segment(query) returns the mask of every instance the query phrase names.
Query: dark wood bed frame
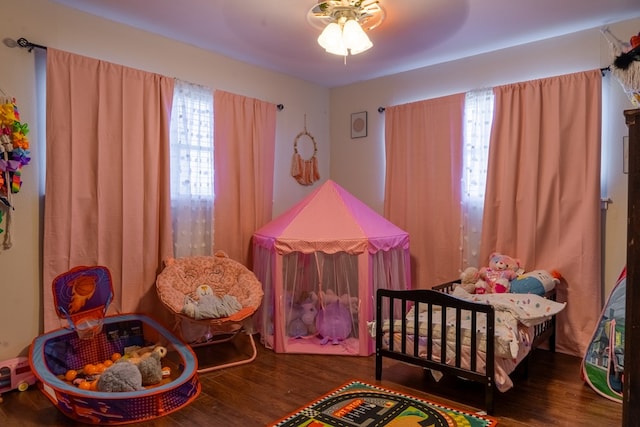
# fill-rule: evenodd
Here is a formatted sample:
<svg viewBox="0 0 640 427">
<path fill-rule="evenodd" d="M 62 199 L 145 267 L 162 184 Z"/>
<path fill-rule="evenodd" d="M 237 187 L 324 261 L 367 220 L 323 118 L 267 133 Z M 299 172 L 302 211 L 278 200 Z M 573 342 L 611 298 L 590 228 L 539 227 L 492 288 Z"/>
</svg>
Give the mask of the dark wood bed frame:
<svg viewBox="0 0 640 427">
<path fill-rule="evenodd" d="M 471 312 L 472 325 L 470 338 L 471 354 L 477 354 L 478 344 L 476 323 L 479 316 L 486 316 L 487 336 L 493 336 L 495 332 L 495 312 L 492 306 L 462 300 L 451 296 L 457 280 L 436 286 L 429 290 L 398 290 L 378 289 L 376 296 L 376 338 L 375 375 L 377 380 L 382 379 L 383 361 L 384 357 L 453 375 L 483 384 L 485 388 L 485 409 L 488 415 L 494 411 L 495 340 L 486 339 L 486 369 L 482 370 L 477 365 L 477 358 L 471 357 L 469 370 L 461 366 L 462 339 L 461 318 L 463 309 Z M 410 307 L 419 303 L 427 305 L 427 330 L 431 330 L 435 315 L 431 313 L 433 306 L 441 306 L 441 324 L 445 324 L 446 308 L 454 309 L 456 314 L 455 349 L 455 364 L 445 364 L 438 360 L 445 360 L 447 334 L 442 333 L 440 338 L 434 341 L 440 344 L 440 354 L 433 352 L 434 340 L 427 340 L 426 355 L 417 358 L 419 340 L 408 341 L 406 315 Z M 532 350 L 548 339 L 549 351 L 555 351 L 555 316 L 547 321 L 535 327 L 535 336 L 532 346 Z M 402 333 L 398 349 L 391 338 L 387 349 L 383 345 L 383 324 L 386 319 L 402 320 L 401 324 L 394 327 L 394 322 L 389 322 L 389 334 Z M 547 293 L 545 297 L 555 300 L 555 290 Z M 413 325 L 414 330 L 418 330 L 418 316 L 414 316 Z M 529 355 L 520 363 L 528 363 Z"/>
</svg>

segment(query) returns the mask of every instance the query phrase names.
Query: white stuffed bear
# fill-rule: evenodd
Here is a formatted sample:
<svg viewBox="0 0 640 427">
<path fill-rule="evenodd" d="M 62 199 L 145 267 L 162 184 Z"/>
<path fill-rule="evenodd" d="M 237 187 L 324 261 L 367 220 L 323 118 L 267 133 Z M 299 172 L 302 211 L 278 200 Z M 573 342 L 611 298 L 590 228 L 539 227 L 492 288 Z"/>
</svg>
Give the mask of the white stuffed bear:
<svg viewBox="0 0 640 427">
<path fill-rule="evenodd" d="M 476 283 L 480 280 L 479 270 L 475 267 L 467 267 L 460 275 L 460 282 L 459 286 L 467 292 L 471 294 L 475 293 L 476 287 Z"/>
<path fill-rule="evenodd" d="M 182 309 L 184 314 L 197 320 L 215 318 L 227 317 L 241 310 L 242 306 L 235 297 L 228 295 L 221 297 L 216 296 L 210 286 L 206 285 L 200 285 L 196 290 L 197 299 L 194 299 L 189 296 L 185 297 L 185 303 Z"/>
<path fill-rule="evenodd" d="M 354 296 L 350 296 L 346 293 L 340 296 L 337 295 L 333 289 L 327 289 L 329 290 L 319 292 L 319 296 L 320 304 L 323 307 L 332 303 L 338 301 L 344 306 L 349 309 L 351 313 L 358 313 L 359 309 L 359 301 L 358 297 Z"/>
</svg>

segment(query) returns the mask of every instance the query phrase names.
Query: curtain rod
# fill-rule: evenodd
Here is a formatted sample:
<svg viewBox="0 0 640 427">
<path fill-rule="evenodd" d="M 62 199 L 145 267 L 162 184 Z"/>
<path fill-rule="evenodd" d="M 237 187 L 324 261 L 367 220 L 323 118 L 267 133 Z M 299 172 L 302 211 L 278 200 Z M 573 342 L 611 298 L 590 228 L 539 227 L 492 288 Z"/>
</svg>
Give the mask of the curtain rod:
<svg viewBox="0 0 640 427">
<path fill-rule="evenodd" d="M 26 38 L 21 37 L 17 41 L 17 46 L 28 49 L 30 53 L 34 48 L 38 48 L 46 50 L 48 48 L 45 46 L 29 42 Z M 606 71 L 610 71 L 610 67 L 604 67 L 600 69 L 602 76 L 604 76 Z M 277 104 L 277 110 L 281 112 L 284 108 L 284 104 Z M 385 107 L 380 106 L 377 110 L 380 114 L 381 113 L 385 112 Z"/>
<path fill-rule="evenodd" d="M 17 46 L 28 49 L 30 53 L 34 48 L 38 48 L 46 50 L 48 48 L 45 46 L 29 42 L 26 38 L 20 37 L 17 41 Z"/>
<path fill-rule="evenodd" d="M 600 71 L 603 77 L 607 71 L 611 71 L 611 67 L 609 66 L 607 67 L 600 68 Z M 380 113 L 381 113 L 385 112 L 386 108 L 381 106 L 376 110 Z"/>
<path fill-rule="evenodd" d="M 22 48 L 26 48 L 30 53 L 34 48 L 38 48 L 46 50 L 48 48 L 45 46 L 29 42 L 26 38 L 21 37 L 17 40 L 16 45 L 9 47 L 13 47 L 18 46 Z M 277 109 L 278 111 L 282 111 L 284 109 L 284 105 L 282 104 L 277 104 Z M 7 44 L 6 42 L 5 40 L 5 44 Z"/>
</svg>

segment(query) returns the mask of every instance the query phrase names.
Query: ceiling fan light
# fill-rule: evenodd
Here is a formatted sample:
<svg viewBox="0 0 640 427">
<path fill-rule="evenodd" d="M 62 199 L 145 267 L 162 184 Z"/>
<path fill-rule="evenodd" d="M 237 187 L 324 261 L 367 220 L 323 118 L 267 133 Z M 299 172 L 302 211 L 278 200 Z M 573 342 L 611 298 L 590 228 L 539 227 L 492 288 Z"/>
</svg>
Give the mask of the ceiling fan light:
<svg viewBox="0 0 640 427">
<path fill-rule="evenodd" d="M 338 46 L 342 45 L 342 30 L 339 24 L 335 22 L 331 22 L 333 23 L 328 24 L 317 39 L 318 44 L 326 50 L 333 49 Z"/>
<path fill-rule="evenodd" d="M 341 56 L 346 56 L 348 55 L 348 51 L 346 47 L 343 47 L 345 46 L 341 44 L 339 45 L 330 47 L 325 49 L 326 52 L 329 53 Z"/>
<path fill-rule="evenodd" d="M 352 56 L 363 52 L 373 47 L 373 43 L 370 41 L 368 37 L 367 38 L 364 42 L 363 40 L 361 44 L 355 47 L 352 47 L 349 49 Z"/>
<path fill-rule="evenodd" d="M 372 47 L 373 45 L 369 38 L 356 20 L 350 19 L 344 24 L 343 31 L 343 40 L 345 47 L 349 49 L 352 55 L 360 53 L 365 51 Z"/>
<path fill-rule="evenodd" d="M 357 45 L 363 37 L 367 39 L 367 37 L 359 23 L 355 19 L 350 19 L 345 22 L 343 29 L 343 39 L 346 46 L 348 47 Z"/>
<path fill-rule="evenodd" d="M 307 15 L 308 21 L 313 25 L 323 30 L 317 40 L 319 45 L 323 47 L 329 53 L 346 56 L 361 53 L 371 48 L 373 44 L 365 32 L 378 27 L 384 19 L 386 15 L 383 8 L 378 4 L 378 0 L 334 0 L 324 1 L 318 0 L 317 4 L 310 9 Z"/>
</svg>

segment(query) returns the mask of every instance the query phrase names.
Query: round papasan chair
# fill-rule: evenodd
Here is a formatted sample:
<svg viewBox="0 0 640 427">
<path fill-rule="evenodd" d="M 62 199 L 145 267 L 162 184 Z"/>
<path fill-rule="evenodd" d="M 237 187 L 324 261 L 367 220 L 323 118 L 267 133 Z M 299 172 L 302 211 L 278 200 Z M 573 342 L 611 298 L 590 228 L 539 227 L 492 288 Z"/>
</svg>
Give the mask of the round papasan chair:
<svg viewBox="0 0 640 427">
<path fill-rule="evenodd" d="M 251 332 L 252 328 L 250 324 L 251 318 L 261 304 L 264 293 L 261 284 L 252 271 L 240 263 L 228 257 L 226 253 L 219 251 L 213 256 L 194 256 L 179 258 L 168 258 L 164 260 L 164 268 L 157 277 L 156 284 L 157 293 L 164 306 L 173 314 L 176 321 L 175 328 L 176 333 L 193 348 L 230 341 L 240 332 L 245 332 L 250 342 L 252 353 L 247 357 L 228 363 L 199 367 L 198 372 L 206 372 L 253 361 L 258 353 Z"/>
</svg>

